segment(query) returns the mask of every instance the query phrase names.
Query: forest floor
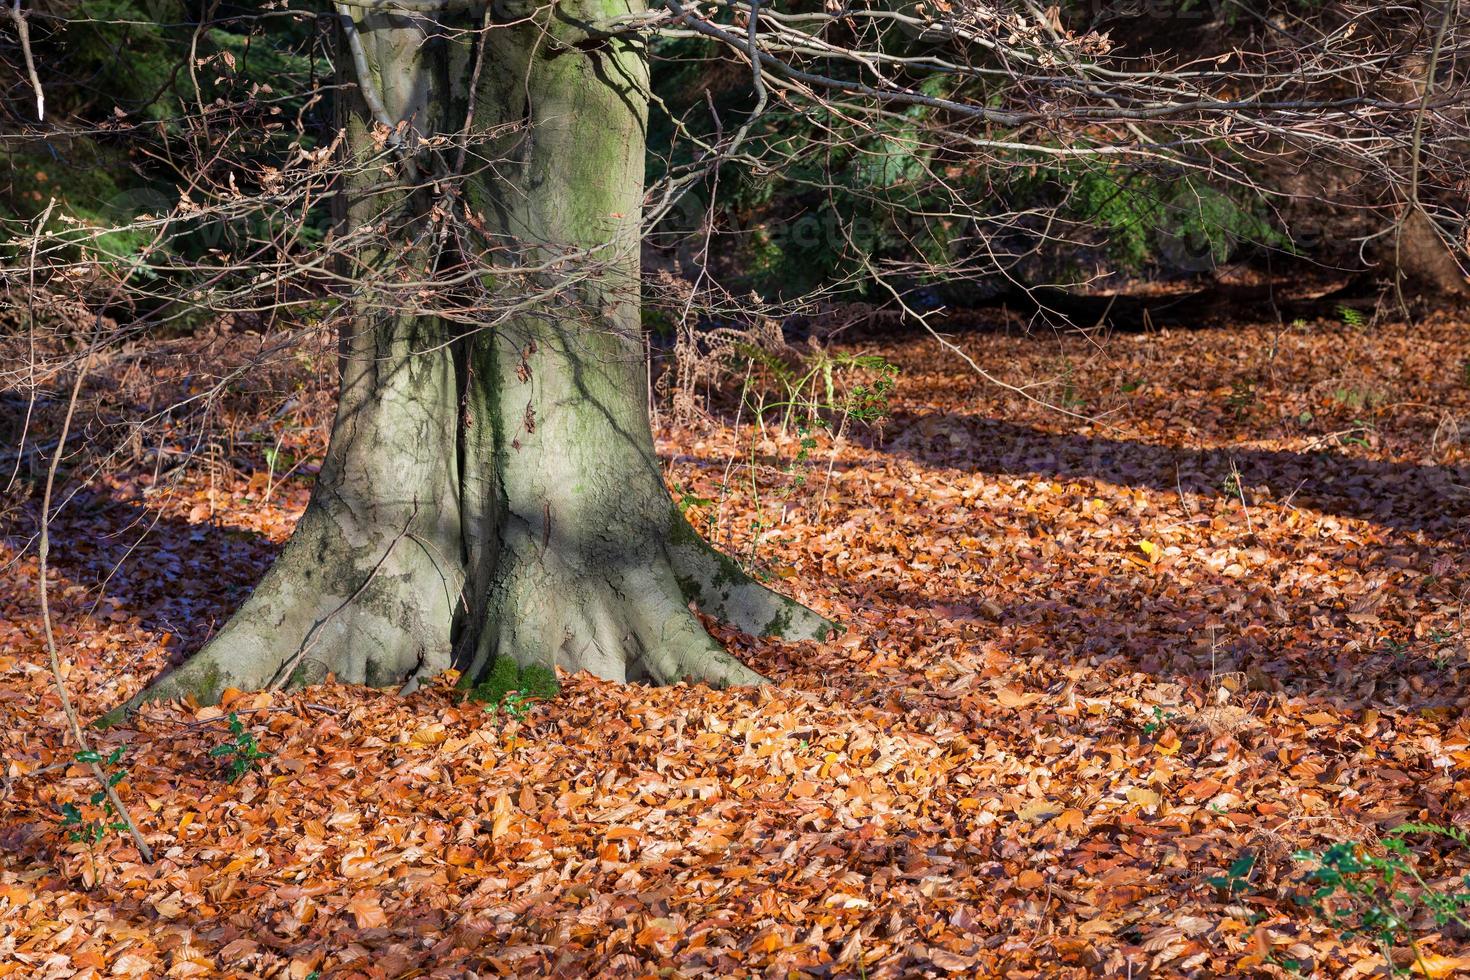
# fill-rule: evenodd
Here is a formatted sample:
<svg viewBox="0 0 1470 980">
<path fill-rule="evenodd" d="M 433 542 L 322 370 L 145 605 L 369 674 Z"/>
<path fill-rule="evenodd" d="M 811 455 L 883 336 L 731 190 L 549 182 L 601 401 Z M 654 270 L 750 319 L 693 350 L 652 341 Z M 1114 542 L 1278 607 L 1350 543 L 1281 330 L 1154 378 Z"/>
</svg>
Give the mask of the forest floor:
<svg viewBox="0 0 1470 980">
<path fill-rule="evenodd" d="M 888 421 L 843 440 L 719 419 L 662 428 L 670 484 L 696 524 L 787 591 L 850 627 L 838 640 L 790 645 L 719 634 L 773 684 L 759 689 L 647 688 L 567 675 L 554 701 L 498 714 L 458 700 L 447 682 L 409 696 L 330 684 L 291 694 L 234 696 L 222 710 L 170 702 L 94 738 L 142 830 L 158 854 L 149 866 L 116 830 L 93 845 L 70 837 L 99 818 L 88 768 L 75 762 L 48 669 L 37 596 L 34 498 L 9 505 L 0 573 L 0 976 L 482 977 L 487 976 L 1371 976 L 1395 967 L 1437 977 L 1470 965 L 1470 933 L 1435 919 L 1431 890 L 1454 912 L 1470 848 L 1444 831 L 1391 832 L 1410 821 L 1470 829 L 1470 639 L 1462 601 L 1470 591 L 1470 371 L 1464 323 L 1442 317 L 1413 328 L 1329 322 L 1103 336 L 973 333 L 955 339 L 986 371 L 1073 416 L 986 381 L 927 336 L 849 344 L 901 367 Z M 225 383 L 196 444 L 177 411 L 122 441 L 103 478 L 66 477 L 49 589 L 69 691 L 86 717 L 110 709 L 217 627 L 265 568 L 305 504 L 311 459 L 324 442 L 330 358 L 290 351 Z M 104 362 L 80 414 L 86 439 L 111 416 L 199 396 L 265 340 L 226 335 Z M 251 734 L 265 754 L 232 783 L 228 765 Z"/>
</svg>

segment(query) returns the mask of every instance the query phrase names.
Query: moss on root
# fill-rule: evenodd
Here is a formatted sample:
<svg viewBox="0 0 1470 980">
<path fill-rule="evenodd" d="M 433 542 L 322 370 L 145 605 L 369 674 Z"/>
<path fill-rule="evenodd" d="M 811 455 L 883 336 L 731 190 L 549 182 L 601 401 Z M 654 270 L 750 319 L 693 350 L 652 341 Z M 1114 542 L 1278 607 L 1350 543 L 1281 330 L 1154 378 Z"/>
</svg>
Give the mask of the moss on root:
<svg viewBox="0 0 1470 980">
<path fill-rule="evenodd" d="M 501 656 L 495 660 L 487 674 L 476 683 L 462 683 L 466 699 L 480 703 L 498 706 L 511 692 L 517 692 L 525 697 L 546 700 L 553 698 L 561 689 L 554 670 L 541 664 L 518 665 L 512 658 Z"/>
</svg>

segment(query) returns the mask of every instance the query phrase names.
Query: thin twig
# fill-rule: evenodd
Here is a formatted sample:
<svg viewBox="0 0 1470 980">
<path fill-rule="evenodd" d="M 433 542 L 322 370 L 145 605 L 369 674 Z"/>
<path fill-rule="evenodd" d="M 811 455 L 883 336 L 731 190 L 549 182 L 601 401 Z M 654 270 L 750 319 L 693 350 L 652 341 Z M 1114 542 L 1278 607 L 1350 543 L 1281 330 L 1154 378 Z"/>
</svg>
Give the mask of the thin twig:
<svg viewBox="0 0 1470 980">
<path fill-rule="evenodd" d="M 865 262 L 875 281 L 891 295 L 898 306 L 907 316 L 921 325 L 930 336 L 944 348 L 963 360 L 972 371 L 986 381 L 1011 392 L 1034 404 L 1077 420 L 1100 426 L 1110 430 L 1116 428 L 1100 418 L 1079 413 L 1060 405 L 1054 405 L 1032 394 L 1025 388 L 1011 384 L 987 372 L 960 346 L 940 333 L 929 321 L 929 313 L 916 310 L 906 302 L 901 293 L 869 263 Z"/>
<path fill-rule="evenodd" d="M 1250 509 L 1244 492 L 1243 481 L 1235 460 L 1231 458 L 1230 463 L 1230 474 L 1235 486 L 1236 493 L 1242 505 L 1242 510 L 1245 517 L 1248 533 L 1254 535 L 1253 522 L 1250 515 Z"/>
<path fill-rule="evenodd" d="M 36 292 L 36 258 L 41 234 L 56 205 L 56 200 L 53 196 L 37 221 L 35 232 L 31 242 L 30 259 L 28 264 L 27 323 L 29 350 L 27 387 L 28 391 L 27 406 L 17 447 L 15 465 L 5 488 L 6 494 L 13 487 L 26 454 L 24 450 L 29 433 L 37 397 L 36 360 L 35 298 Z"/>
<path fill-rule="evenodd" d="M 473 125 L 476 111 L 479 82 L 486 56 L 490 31 L 493 25 L 493 13 L 494 9 L 493 5 L 487 7 L 484 13 L 481 30 L 477 46 L 476 56 L 469 82 L 466 113 L 458 148 L 454 173 L 460 176 L 464 175 L 469 143 L 473 133 Z"/>
<path fill-rule="evenodd" d="M 49 516 L 55 480 L 84 380 L 91 366 L 95 344 L 89 343 L 87 354 L 73 384 L 59 440 L 50 462 L 42 499 L 38 551 L 38 587 L 44 633 L 51 672 L 70 732 L 80 754 L 92 752 L 90 745 L 67 691 L 50 613 L 48 579 L 49 535 Z M 126 826 L 144 863 L 153 863 L 153 854 L 105 771 L 97 761 L 88 764 L 115 812 Z"/>
<path fill-rule="evenodd" d="M 399 143 L 397 130 L 372 80 L 371 70 L 363 44 L 354 19 L 346 4 L 336 2 L 335 7 L 350 53 L 360 92 L 373 118 L 388 130 L 388 143 L 396 147 Z"/>
<path fill-rule="evenodd" d="M 296 667 L 313 647 L 320 637 L 320 630 L 346 608 L 357 600 L 368 587 L 401 540 L 408 535 L 418 512 L 418 505 L 416 500 L 413 510 L 404 526 L 396 535 L 359 587 L 330 613 L 312 627 L 300 648 L 277 669 L 266 689 L 270 691 L 281 690 L 289 680 Z"/>
<path fill-rule="evenodd" d="M 333 715 L 338 715 L 342 713 L 340 709 L 325 705 L 309 702 L 297 706 L 287 705 L 269 705 L 261 707 L 253 707 L 233 708 L 228 712 L 216 717 L 195 720 L 181 723 L 181 727 L 185 729 L 192 729 L 208 726 L 216 722 L 228 719 L 229 714 L 242 715 L 261 713 L 294 713 L 298 707 L 327 713 Z"/>
<path fill-rule="evenodd" d="M 31 44 L 27 16 L 21 9 L 20 0 L 14 0 L 10 12 L 12 20 L 14 21 L 30 83 L 35 95 L 38 121 L 44 121 L 45 105 L 45 95 L 35 65 Z"/>
</svg>

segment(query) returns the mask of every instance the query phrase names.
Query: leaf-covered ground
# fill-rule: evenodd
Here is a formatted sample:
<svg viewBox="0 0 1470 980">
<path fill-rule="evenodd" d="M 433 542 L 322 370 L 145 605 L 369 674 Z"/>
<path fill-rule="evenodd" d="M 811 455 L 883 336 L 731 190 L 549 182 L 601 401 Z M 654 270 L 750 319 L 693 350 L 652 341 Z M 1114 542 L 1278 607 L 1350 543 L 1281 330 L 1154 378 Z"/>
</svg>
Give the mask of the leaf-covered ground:
<svg viewBox="0 0 1470 980">
<path fill-rule="evenodd" d="M 564 676 L 562 694 L 517 721 L 456 700 L 447 684 L 406 697 L 331 684 L 288 695 L 241 695 L 221 709 L 165 704 L 96 739 L 102 753 L 124 746 L 122 792 L 159 856 L 146 866 L 120 833 L 91 848 L 69 839 L 60 808 L 72 802 L 90 819 L 91 776 L 73 757 L 46 667 L 25 506 L 9 517 L 0 587 L 0 975 L 23 976 L 825 976 L 1366 976 L 1384 971 L 1376 949 L 1290 900 L 1304 867 L 1291 854 L 1349 841 L 1371 856 L 1385 831 L 1411 820 L 1465 826 L 1470 819 L 1467 629 L 1470 395 L 1463 324 L 1442 318 L 1414 328 L 1331 324 L 1105 336 L 975 334 L 959 340 L 979 364 L 1027 395 L 986 384 L 929 338 L 857 345 L 903 367 L 888 424 L 836 447 L 821 434 L 801 460 L 801 435 L 714 422 L 663 432 L 670 482 L 696 522 L 791 593 L 851 626 L 840 640 L 791 646 L 723 637 L 775 683 L 762 689 L 646 688 Z M 167 494 L 168 453 L 143 449 L 71 499 L 56 523 L 52 597 L 71 694 L 89 716 L 111 707 L 217 626 L 260 573 L 304 504 L 308 454 L 321 448 L 324 397 L 307 386 L 283 402 L 236 391 L 213 420 L 227 436 Z M 1447 976 L 1470 949 L 1466 936 L 1422 913 L 1411 924 L 1420 948 L 1390 950 L 1399 967 Z M 1449 889 L 1470 867 L 1470 850 L 1438 838 L 1415 841 L 1412 859 L 1430 884 Z M 232 784 L 221 757 L 232 710 L 270 758 Z M 104 404 L 150 396 L 137 358 L 105 366 Z M 206 388 L 193 361 L 155 385 L 173 396 Z M 286 376 L 313 379 L 322 364 L 293 359 Z"/>
</svg>

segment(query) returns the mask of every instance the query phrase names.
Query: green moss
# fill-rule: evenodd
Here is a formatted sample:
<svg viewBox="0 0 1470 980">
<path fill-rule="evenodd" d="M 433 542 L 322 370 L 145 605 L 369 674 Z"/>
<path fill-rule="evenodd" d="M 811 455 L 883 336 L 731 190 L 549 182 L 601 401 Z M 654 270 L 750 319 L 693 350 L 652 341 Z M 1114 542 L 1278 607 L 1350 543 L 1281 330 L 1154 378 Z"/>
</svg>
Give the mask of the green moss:
<svg viewBox="0 0 1470 980">
<path fill-rule="evenodd" d="M 689 523 L 678 509 L 677 505 L 672 505 L 673 515 L 669 528 L 668 541 L 672 548 L 692 548 L 706 552 L 715 558 L 719 567 L 711 582 L 703 582 L 681 579 L 680 585 L 690 597 L 702 593 L 706 587 L 717 590 L 724 586 L 739 585 L 751 580 L 735 561 L 707 543 Z"/>
<path fill-rule="evenodd" d="M 497 657 L 488 671 L 480 681 L 467 689 L 466 696 L 469 700 L 490 705 L 500 705 L 511 692 L 517 692 L 526 697 L 545 700 L 553 698 L 559 691 L 559 683 L 553 670 L 543 664 L 532 664 L 522 667 L 509 657 Z"/>
<path fill-rule="evenodd" d="M 100 732 L 125 722 L 128 714 L 128 705 L 124 704 L 110 711 L 93 721 L 90 726 Z"/>
<path fill-rule="evenodd" d="M 182 692 L 192 694 L 200 704 L 212 704 L 218 700 L 223 686 L 219 668 L 212 660 L 205 660 L 201 668 L 196 670 L 181 669 L 177 674 L 179 688 Z"/>
<path fill-rule="evenodd" d="M 673 518 L 670 523 L 668 537 L 669 543 L 675 547 L 702 544 L 702 540 L 690 525 L 679 510 L 677 504 L 672 504 Z"/>
<path fill-rule="evenodd" d="M 322 683 L 325 679 L 328 672 L 324 663 L 310 659 L 306 659 L 296 666 L 289 677 L 286 686 L 291 689 L 296 689 Z"/>
<path fill-rule="evenodd" d="M 675 578 L 686 601 L 701 603 L 704 597 L 702 584 L 695 577 L 679 575 Z"/>
<path fill-rule="evenodd" d="M 524 695 L 549 700 L 559 692 L 559 683 L 553 670 L 541 664 L 531 664 L 521 668 L 520 679 L 520 690 Z"/>
<path fill-rule="evenodd" d="M 204 705 L 217 703 L 225 683 L 219 667 L 211 660 L 190 661 L 163 680 L 156 689 L 148 689 L 146 698 L 140 694 L 92 722 L 92 726 L 100 730 L 121 724 L 145 702 L 183 696 L 192 695 L 199 704 Z"/>
<path fill-rule="evenodd" d="M 762 630 L 761 635 L 778 637 L 788 639 L 798 639 L 792 633 L 792 625 L 795 613 L 798 608 L 794 603 L 786 606 L 771 619 Z M 822 643 L 834 635 L 839 635 L 845 632 L 846 628 L 840 624 L 830 622 L 819 618 L 818 624 L 809 637 Z"/>
<path fill-rule="evenodd" d="M 500 656 L 493 661 L 488 672 L 470 689 L 468 696 L 470 700 L 490 704 L 497 704 L 510 692 L 518 689 L 519 677 L 519 667 L 513 660 Z"/>
<path fill-rule="evenodd" d="M 753 580 L 745 572 L 736 561 L 712 548 L 719 565 L 719 571 L 716 575 L 712 584 L 715 587 L 741 585 Z"/>
<path fill-rule="evenodd" d="M 784 607 L 761 629 L 761 636 L 784 637 L 791 626 L 792 611 L 789 607 Z"/>
</svg>

